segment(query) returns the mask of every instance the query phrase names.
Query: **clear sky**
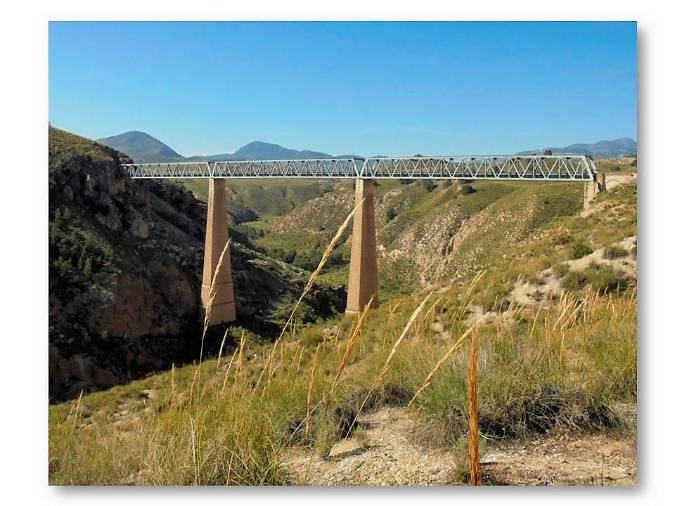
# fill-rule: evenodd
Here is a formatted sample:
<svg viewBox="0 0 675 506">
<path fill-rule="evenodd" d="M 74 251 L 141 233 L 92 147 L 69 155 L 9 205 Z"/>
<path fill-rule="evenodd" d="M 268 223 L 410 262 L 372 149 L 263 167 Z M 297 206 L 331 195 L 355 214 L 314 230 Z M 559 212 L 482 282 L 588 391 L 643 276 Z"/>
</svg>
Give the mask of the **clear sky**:
<svg viewBox="0 0 675 506">
<path fill-rule="evenodd" d="M 319 150 L 333 154 L 388 155 L 487 153 L 507 153 L 526 149 L 637 136 L 636 23 L 152 23 L 52 22 L 49 26 L 49 119 L 53 125 L 94 139 L 133 130 L 145 131 L 184 155 L 228 153 L 255 139 L 291 148 Z"/>
</svg>

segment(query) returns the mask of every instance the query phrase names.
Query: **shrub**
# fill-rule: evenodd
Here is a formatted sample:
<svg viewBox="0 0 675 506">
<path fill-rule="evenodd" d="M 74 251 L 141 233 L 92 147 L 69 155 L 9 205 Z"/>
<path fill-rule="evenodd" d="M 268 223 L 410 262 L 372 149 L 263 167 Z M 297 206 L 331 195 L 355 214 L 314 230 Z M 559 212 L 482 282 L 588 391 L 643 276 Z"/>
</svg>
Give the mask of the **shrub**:
<svg viewBox="0 0 675 506">
<path fill-rule="evenodd" d="M 386 216 L 388 221 L 390 221 L 394 219 L 398 214 L 396 210 L 393 208 L 388 208 L 386 212 Z"/>
<path fill-rule="evenodd" d="M 463 184 L 460 186 L 460 190 L 459 190 L 461 195 L 468 195 L 474 193 L 478 192 L 477 191 L 472 185 L 468 184 Z"/>
<path fill-rule="evenodd" d="M 585 242 L 581 240 L 579 240 L 572 244 L 572 250 L 571 255 L 573 259 L 579 259 L 593 252 L 592 248 Z"/>
<path fill-rule="evenodd" d="M 594 291 L 598 291 L 602 294 L 622 290 L 628 287 L 630 284 L 621 273 L 609 265 L 603 265 L 593 264 L 583 271 L 573 271 L 568 273 L 563 282 L 563 287 L 568 290 L 579 290 L 583 288 L 587 285 L 590 285 Z"/>
<path fill-rule="evenodd" d="M 420 184 L 428 191 L 426 192 L 431 192 L 435 189 L 436 185 L 432 180 L 427 179 L 423 180 L 422 180 Z"/>
<path fill-rule="evenodd" d="M 578 271 L 570 271 L 565 277 L 562 284 L 563 288 L 567 290 L 579 290 L 588 284 L 588 279 L 584 272 Z"/>
<path fill-rule="evenodd" d="M 593 289 L 603 294 L 610 292 L 619 291 L 628 287 L 629 284 L 622 274 L 609 265 L 604 265 L 600 266 L 589 267 L 589 278 Z"/>
<path fill-rule="evenodd" d="M 553 242 L 555 246 L 562 246 L 570 243 L 572 239 L 570 235 L 566 232 L 559 235 L 554 238 Z"/>
<path fill-rule="evenodd" d="M 561 263 L 554 265 L 552 268 L 555 274 L 561 277 L 565 276 L 569 271 L 570 269 L 569 264 L 565 263 Z"/>
<path fill-rule="evenodd" d="M 608 259 L 615 259 L 623 257 L 627 255 L 627 251 L 623 247 L 610 245 L 605 248 L 603 252 L 603 258 Z"/>
</svg>

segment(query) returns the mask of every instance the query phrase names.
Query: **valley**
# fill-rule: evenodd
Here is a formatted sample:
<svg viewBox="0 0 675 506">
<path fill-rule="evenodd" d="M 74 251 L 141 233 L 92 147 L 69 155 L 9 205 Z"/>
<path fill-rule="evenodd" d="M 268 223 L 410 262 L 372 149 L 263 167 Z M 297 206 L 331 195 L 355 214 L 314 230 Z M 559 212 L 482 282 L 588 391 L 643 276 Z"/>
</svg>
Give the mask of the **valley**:
<svg viewBox="0 0 675 506">
<path fill-rule="evenodd" d="M 351 233 L 345 233 L 289 329 L 280 336 L 280 329 L 330 240 L 354 204 L 353 182 L 229 182 L 233 269 L 239 321 L 209 334 L 206 360 L 199 363 L 198 293 L 204 229 L 203 184 L 121 181 L 112 175 L 126 155 L 53 128 L 50 132 L 50 348 L 50 376 L 55 404 L 50 407 L 50 484 L 382 484 L 465 483 L 467 422 L 466 385 L 467 348 L 461 339 L 473 325 L 479 334 L 478 397 L 485 483 L 572 484 L 634 483 L 637 385 L 637 186 L 629 181 L 599 195 L 588 210 L 582 210 L 582 186 L 568 183 L 385 181 L 375 187 L 381 305 L 357 319 L 343 315 Z M 557 442 L 574 440 L 578 452 L 564 456 L 569 465 L 556 468 Z M 595 472 L 598 457 L 589 449 L 601 443 L 607 471 Z"/>
</svg>

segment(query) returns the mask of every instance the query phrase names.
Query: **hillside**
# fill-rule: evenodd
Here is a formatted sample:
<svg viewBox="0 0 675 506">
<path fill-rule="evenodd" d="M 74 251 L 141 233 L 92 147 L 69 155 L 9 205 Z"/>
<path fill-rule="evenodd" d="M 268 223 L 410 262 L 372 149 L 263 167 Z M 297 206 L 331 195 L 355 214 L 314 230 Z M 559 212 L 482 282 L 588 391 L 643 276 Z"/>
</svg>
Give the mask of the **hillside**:
<svg viewBox="0 0 675 506">
<path fill-rule="evenodd" d="M 57 400 L 124 382 L 156 370 L 191 361 L 197 356 L 201 331 L 198 318 L 205 221 L 205 205 L 181 187 L 161 182 L 128 180 L 120 177 L 119 164 L 129 161 L 125 155 L 103 145 L 51 127 L 49 133 L 50 262 L 49 266 L 50 374 L 50 399 Z M 268 258 L 243 236 L 233 231 L 232 256 L 239 325 L 265 340 L 277 334 L 278 327 L 306 282 L 308 273 Z M 321 286 L 311 293 L 301 313 L 307 321 L 330 316 L 344 310 L 345 292 L 341 286 Z M 215 343 L 207 342 L 208 350 L 221 344 L 219 336 Z"/>
<path fill-rule="evenodd" d="M 276 144 L 259 141 L 254 141 L 240 148 L 233 153 L 226 153 L 213 155 L 199 156 L 194 156 L 188 159 L 193 160 L 206 159 L 213 160 L 262 160 L 285 159 L 303 159 L 332 158 L 330 154 L 314 151 L 289 149 Z"/>
<path fill-rule="evenodd" d="M 98 142 L 128 155 L 135 161 L 140 163 L 145 162 L 174 162 L 184 160 L 184 157 L 175 152 L 172 148 L 146 133 L 138 131 L 131 131 L 125 133 L 105 138 L 98 139 Z"/>
<path fill-rule="evenodd" d="M 238 350 L 200 364 L 187 366 L 50 408 L 50 484 L 325 484 L 465 484 L 467 477 L 467 336 L 474 323 L 478 344 L 478 403 L 483 482 L 487 484 L 578 485 L 636 484 L 637 309 L 636 300 L 637 188 L 630 183 L 600 195 L 588 210 L 573 209 L 537 185 L 518 193 L 507 186 L 503 188 L 421 188 L 411 185 L 378 188 L 379 209 L 405 194 L 422 224 L 438 204 L 433 192 L 457 191 L 461 212 L 469 215 L 455 236 L 470 222 L 463 244 L 475 246 L 456 249 L 459 272 L 428 282 L 408 295 L 395 295 L 363 316 L 359 326 L 353 318 L 340 315 L 324 321 L 297 326 L 274 346 L 245 339 L 239 331 L 232 331 Z M 523 211 L 541 207 L 560 214 L 525 212 L 523 229 L 510 238 L 501 228 L 512 228 Z M 408 221 L 389 241 L 393 246 L 416 221 L 410 213 Z M 459 260 L 482 245 L 485 250 L 482 261 Z M 431 243 L 426 244 L 427 254 L 438 255 Z M 339 209 L 341 195 L 331 191 Z M 447 208 L 439 216 L 453 217 Z"/>
<path fill-rule="evenodd" d="M 380 283 L 385 299 L 389 294 L 406 293 L 442 279 L 453 279 L 493 261 L 496 252 L 535 236 L 554 219 L 576 213 L 582 208 L 582 186 L 573 184 L 479 182 L 405 182 L 379 181 L 376 187 L 376 217 Z M 354 203 L 353 183 L 343 182 L 321 196 L 310 200 L 282 217 L 270 217 L 247 225 L 261 232 L 257 234 L 249 234 L 251 241 L 277 258 L 294 261 L 296 265 L 307 268 L 316 263 L 340 222 L 346 217 Z M 350 244 L 344 243 L 337 250 L 331 271 L 323 279 L 346 283 Z"/>
<path fill-rule="evenodd" d="M 516 153 L 521 155 L 532 154 L 541 154 L 548 149 L 554 154 L 560 153 L 573 154 L 583 154 L 595 157 L 603 157 L 610 158 L 634 155 L 637 153 L 637 144 L 634 139 L 626 138 L 620 138 L 612 140 L 604 140 L 591 144 L 573 144 L 565 147 L 543 148 Z"/>
</svg>

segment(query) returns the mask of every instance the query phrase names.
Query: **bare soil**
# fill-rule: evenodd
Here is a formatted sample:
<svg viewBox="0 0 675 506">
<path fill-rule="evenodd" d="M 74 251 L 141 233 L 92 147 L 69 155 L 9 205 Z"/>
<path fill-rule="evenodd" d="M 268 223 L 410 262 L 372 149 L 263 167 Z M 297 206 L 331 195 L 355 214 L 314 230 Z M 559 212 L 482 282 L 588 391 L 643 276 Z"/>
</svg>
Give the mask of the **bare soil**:
<svg viewBox="0 0 675 506">
<path fill-rule="evenodd" d="M 333 447 L 330 456 L 323 458 L 312 448 L 291 448 L 283 457 L 283 466 L 291 483 L 299 485 L 410 485 L 459 485 L 454 476 L 455 464 L 449 450 L 429 448 L 419 442 L 419 425 L 404 408 L 385 408 L 359 417 L 359 421 L 365 429 L 357 438 L 340 442 Z M 566 431 L 531 439 L 506 442 L 490 442 L 480 459 L 484 485 L 634 485 L 637 481 L 636 430 L 629 429 L 620 433 L 582 433 Z M 629 422 L 634 428 L 634 415 Z"/>
</svg>

